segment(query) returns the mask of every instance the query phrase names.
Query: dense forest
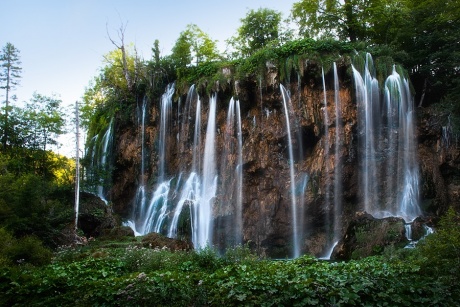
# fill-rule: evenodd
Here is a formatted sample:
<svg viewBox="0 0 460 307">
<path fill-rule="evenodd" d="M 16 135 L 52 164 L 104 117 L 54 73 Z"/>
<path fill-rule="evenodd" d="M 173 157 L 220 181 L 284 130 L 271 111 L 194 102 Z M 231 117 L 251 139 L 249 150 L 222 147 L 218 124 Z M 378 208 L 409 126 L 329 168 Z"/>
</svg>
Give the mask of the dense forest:
<svg viewBox="0 0 460 307">
<path fill-rule="evenodd" d="M 307 255 L 291 260 L 263 260 L 246 246 L 238 246 L 220 254 L 211 248 L 201 250 L 153 248 L 151 238 L 126 236 L 121 227 L 95 240 L 75 223 L 75 160 L 53 153 L 52 148 L 69 123 L 60 99 L 36 93 L 24 107 L 17 107 L 14 93 L 21 79 L 20 51 L 8 41 L 0 52 L 0 88 L 3 92 L 0 121 L 0 304 L 7 306 L 40 305 L 86 306 L 113 305 L 313 305 L 330 306 L 353 305 L 408 305 L 417 304 L 454 306 L 460 299 L 458 276 L 460 265 L 460 219 L 458 203 L 434 217 L 435 232 L 410 249 L 390 249 L 379 255 L 347 262 L 323 261 Z M 184 95 L 192 83 L 205 95 L 228 87 L 228 69 L 234 81 L 261 75 L 267 70 L 267 61 L 277 67 L 281 81 L 288 81 L 294 72 L 300 72 L 306 60 L 314 60 L 326 67 L 336 60 L 367 52 L 381 59 L 379 71 L 384 71 L 393 61 L 404 67 L 410 80 L 416 106 L 427 110 L 441 125 L 450 128 L 451 142 L 457 142 L 460 128 L 460 3 L 456 1 L 426 0 L 348 0 L 344 1 L 302 0 L 294 4 L 287 19 L 276 11 L 264 8 L 248 11 L 235 35 L 227 40 L 227 51 L 220 52 L 215 41 L 195 24 L 190 24 L 180 33 L 170 54 L 161 54 L 160 41 L 153 41 L 151 59 L 140 58 L 134 45 L 123 41 L 127 26 L 123 24 L 110 40 L 115 49 L 105 55 L 100 73 L 91 80 L 82 98 L 79 111 L 81 128 L 87 132 L 89 143 L 94 136 L 101 141 L 112 117 L 125 124 L 133 120 L 130 116 L 142 98 L 160 96 L 167 85 L 174 81 L 177 96 Z M 108 176 L 107 165 L 92 165 L 89 152 L 81 161 L 85 171 L 82 186 L 87 199 Z M 89 222 L 104 218 L 114 224 L 120 224 L 119 218 L 111 213 L 110 203 L 104 207 L 93 206 Z"/>
</svg>

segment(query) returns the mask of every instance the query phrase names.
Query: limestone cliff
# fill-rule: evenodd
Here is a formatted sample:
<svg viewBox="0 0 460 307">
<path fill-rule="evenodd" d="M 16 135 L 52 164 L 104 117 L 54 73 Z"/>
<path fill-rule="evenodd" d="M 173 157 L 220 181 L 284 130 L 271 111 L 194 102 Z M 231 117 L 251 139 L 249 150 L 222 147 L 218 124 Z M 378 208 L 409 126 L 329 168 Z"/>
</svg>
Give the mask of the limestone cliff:
<svg viewBox="0 0 460 307">
<path fill-rule="evenodd" d="M 343 233 L 356 212 L 364 210 L 363 197 L 358 170 L 360 153 L 358 115 L 350 67 L 344 62 L 338 64 L 339 89 L 334 90 L 332 70 L 325 75 L 326 91 L 324 93 L 321 67 L 313 62 L 306 65 L 301 73 L 290 75 L 290 82 L 283 82 L 290 93 L 292 111 L 291 123 L 296 189 L 306 182 L 305 190 L 297 200 L 301 252 L 320 256 L 325 254 L 335 239 Z M 227 150 L 228 144 L 225 138 L 227 111 L 230 97 L 235 96 L 239 101 L 241 108 L 242 154 L 243 168 L 242 207 L 242 240 L 260 253 L 273 257 L 291 256 L 293 226 L 292 228 L 290 160 L 285 117 L 279 77 L 276 68 L 269 64 L 266 74 L 261 79 L 250 77 L 218 87 L 216 123 L 216 155 L 219 166 L 236 158 L 234 153 Z M 151 191 L 157 183 L 159 159 L 158 149 L 161 111 L 159 97 L 147 102 L 147 118 L 143 137 L 136 114 L 132 114 L 131 125 L 115 124 L 113 185 L 109 194 L 115 211 L 128 219 L 132 214 L 138 186 L 142 180 Z M 432 124 L 432 118 L 422 109 L 417 109 L 418 119 L 418 152 L 421 174 L 420 190 L 422 209 L 425 214 L 440 214 L 448 204 L 459 200 L 460 190 L 458 180 L 460 156 L 455 144 L 442 144 L 442 127 Z M 185 94 L 174 100 L 171 113 L 171 130 L 166 137 L 165 170 L 172 181 L 179 181 L 180 174 L 194 164 L 193 131 L 195 127 L 195 110 L 186 110 L 185 102 L 187 98 Z M 221 246 L 233 240 L 232 196 L 226 191 L 219 190 L 214 200 L 214 226 L 213 244 Z M 202 103 L 201 122 L 201 132 L 206 131 L 210 99 L 202 87 L 196 89 Z M 333 182 L 340 179 L 340 209 L 335 201 Z M 142 144 L 147 150 L 144 156 L 145 172 L 141 174 Z M 340 98 L 340 112 L 335 110 L 334 99 Z M 201 157 L 205 154 L 202 141 L 197 151 Z M 220 172 L 218 180 L 224 181 L 227 172 Z M 172 190 L 171 198 L 179 198 L 179 192 Z M 373 179 L 377 185 L 385 185 L 378 177 Z M 336 120 L 335 114 L 341 114 L 340 122 Z M 184 221 L 190 221 L 190 217 L 185 216 Z M 339 139 L 341 146 L 335 146 Z"/>
</svg>

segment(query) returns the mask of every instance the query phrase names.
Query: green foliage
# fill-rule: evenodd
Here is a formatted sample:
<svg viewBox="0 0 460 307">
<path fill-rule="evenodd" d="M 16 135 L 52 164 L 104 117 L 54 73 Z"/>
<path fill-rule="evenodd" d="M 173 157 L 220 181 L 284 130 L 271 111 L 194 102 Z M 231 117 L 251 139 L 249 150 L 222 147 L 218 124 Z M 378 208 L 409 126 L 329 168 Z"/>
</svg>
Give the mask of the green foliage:
<svg viewBox="0 0 460 307">
<path fill-rule="evenodd" d="M 441 218 L 438 229 L 419 243 L 417 247 L 418 255 L 418 261 L 420 261 L 423 272 L 427 275 L 434 274 L 440 278 L 447 278 L 451 282 L 457 285 L 459 284 L 457 277 L 460 275 L 460 215 L 451 208 L 447 211 L 446 215 Z"/>
<path fill-rule="evenodd" d="M 18 156 L 0 154 L 0 164 L 3 170 L 0 179 L 0 225 L 12 233 L 15 238 L 27 237 L 33 234 L 48 246 L 54 247 L 60 244 L 62 239 L 61 231 L 72 219 L 73 206 L 68 196 L 73 179 L 67 171 L 69 169 L 68 160 L 48 152 L 43 158 L 43 163 L 46 173 L 38 172 L 34 167 L 34 160 L 28 161 L 30 150 L 23 149 Z"/>
<path fill-rule="evenodd" d="M 216 60 L 220 58 L 217 50 L 216 41 L 213 40 L 195 24 L 189 24 L 186 30 L 180 33 L 180 35 L 172 49 L 171 58 L 176 68 L 178 78 L 183 77 L 186 73 L 187 67 L 193 64 L 197 66 L 204 62 L 208 62 Z"/>
<path fill-rule="evenodd" d="M 232 38 L 228 41 L 238 52 L 241 56 L 246 56 L 254 54 L 259 49 L 272 45 L 277 45 L 279 41 L 281 17 L 281 13 L 271 9 L 264 8 L 260 8 L 257 10 L 251 10 L 247 13 L 245 18 L 241 19 L 241 25 L 238 29 L 238 35 Z"/>
<path fill-rule="evenodd" d="M 14 238 L 10 233 L 3 228 L 0 228 L 0 267 L 15 264 L 17 265 L 28 264 L 39 266 L 50 263 L 52 254 L 50 250 L 42 245 L 42 242 L 37 238 L 32 236 L 28 236 L 18 239 Z"/>
<path fill-rule="evenodd" d="M 294 3 L 292 10 L 293 17 L 299 26 L 300 34 L 308 37 L 333 38 L 337 38 L 341 40 L 360 41 L 365 41 L 375 43 L 389 43 L 394 39 L 407 15 L 408 11 L 405 4 L 406 0 L 376 0 L 372 1 L 360 0 L 334 1 L 335 0 L 304 0 Z"/>
<path fill-rule="evenodd" d="M 210 249 L 194 252 L 171 252 L 164 249 L 149 249 L 129 246 L 125 248 L 103 248 L 93 249 L 86 247 L 59 252 L 52 263 L 38 268 L 24 266 L 14 269 L 4 267 L 0 273 L 2 296 L 0 304 L 13 306 L 26 305 L 103 306 L 149 305 L 149 304 L 174 306 L 193 305 L 223 305 L 227 306 L 252 305 L 272 306 L 287 305 L 294 306 L 317 305 L 325 306 L 334 305 L 404 306 L 421 304 L 434 305 L 454 305 L 459 296 L 459 289 L 439 280 L 435 276 L 421 275 L 419 266 L 410 261 L 390 260 L 378 257 L 373 257 L 346 263 L 329 263 L 306 255 L 294 260 L 275 261 L 271 260 L 259 260 L 245 248 L 238 247 L 220 258 Z"/>
<path fill-rule="evenodd" d="M 20 66 L 19 50 L 12 44 L 8 42 L 3 48 L 0 53 L 0 89 L 5 89 L 5 106 L 2 110 L 2 123 L 1 127 L 3 131 L 2 132 L 2 145 L 4 150 L 8 146 L 9 140 L 9 133 L 12 128 L 9 122 L 10 101 L 10 92 L 19 84 L 19 80 L 21 77 L 22 68 Z M 16 98 L 14 95 L 12 98 L 15 100 Z"/>
</svg>

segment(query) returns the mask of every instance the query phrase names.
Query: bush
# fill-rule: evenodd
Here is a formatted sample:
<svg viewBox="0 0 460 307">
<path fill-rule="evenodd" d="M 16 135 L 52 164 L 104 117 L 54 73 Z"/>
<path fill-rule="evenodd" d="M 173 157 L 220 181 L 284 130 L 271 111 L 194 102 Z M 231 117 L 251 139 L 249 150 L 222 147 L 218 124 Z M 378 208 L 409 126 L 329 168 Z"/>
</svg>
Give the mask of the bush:
<svg viewBox="0 0 460 307">
<path fill-rule="evenodd" d="M 439 224 L 439 229 L 434 233 L 428 236 L 418 244 L 417 248 L 418 256 L 418 261 L 422 267 L 422 271 L 428 275 L 435 274 L 438 276 L 446 278 L 457 284 L 458 284 L 458 276 L 460 276 L 460 215 L 450 208 L 444 217 L 442 217 Z"/>
<path fill-rule="evenodd" d="M 43 246 L 42 242 L 37 238 L 32 236 L 27 236 L 14 242 L 3 251 L 7 257 L 11 262 L 19 264 L 31 264 L 37 266 L 45 265 L 51 262 L 52 253 L 50 250 Z"/>
</svg>

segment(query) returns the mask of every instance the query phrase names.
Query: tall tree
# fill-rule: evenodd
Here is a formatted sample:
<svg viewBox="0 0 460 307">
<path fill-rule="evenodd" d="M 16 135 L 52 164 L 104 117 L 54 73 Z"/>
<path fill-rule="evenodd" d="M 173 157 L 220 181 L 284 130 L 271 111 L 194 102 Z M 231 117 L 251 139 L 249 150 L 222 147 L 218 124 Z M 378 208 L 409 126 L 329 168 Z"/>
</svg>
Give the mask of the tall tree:
<svg viewBox="0 0 460 307">
<path fill-rule="evenodd" d="M 280 36 L 281 18 L 282 17 L 281 13 L 271 9 L 264 8 L 260 8 L 257 10 L 250 10 L 246 15 L 246 17 L 241 19 L 241 25 L 238 29 L 237 37 L 233 37 L 227 42 L 230 44 L 244 56 L 252 55 L 256 51 L 274 42 L 278 42 Z"/>
<path fill-rule="evenodd" d="M 172 49 L 172 53 L 171 57 L 176 66 L 178 76 L 180 76 L 183 69 L 194 62 L 197 65 L 204 62 L 216 60 L 220 58 L 217 48 L 216 41 L 211 39 L 208 34 L 203 31 L 195 24 L 189 24 L 185 31 L 181 32 L 180 35 Z"/>
<path fill-rule="evenodd" d="M 4 119 L 4 123 L 2 140 L 3 148 L 6 148 L 8 141 L 9 126 L 8 123 L 9 101 L 10 95 L 11 90 L 15 88 L 19 84 L 19 80 L 21 77 L 21 73 L 22 69 L 20 66 L 21 62 L 19 56 L 19 50 L 14 47 L 14 45 L 8 42 L 2 50 L 0 54 L 0 65 L 1 69 L 0 74 L 0 88 L 5 90 L 5 98 Z"/>
<path fill-rule="evenodd" d="M 25 112 L 25 128 L 28 132 L 28 136 L 26 144 L 30 149 L 46 151 L 49 145 L 57 145 L 57 137 L 64 133 L 65 121 L 64 113 L 61 109 L 61 100 L 55 97 L 50 97 L 35 93 L 34 93 L 33 97 L 27 105 Z"/>
</svg>

